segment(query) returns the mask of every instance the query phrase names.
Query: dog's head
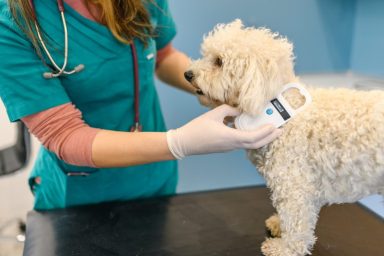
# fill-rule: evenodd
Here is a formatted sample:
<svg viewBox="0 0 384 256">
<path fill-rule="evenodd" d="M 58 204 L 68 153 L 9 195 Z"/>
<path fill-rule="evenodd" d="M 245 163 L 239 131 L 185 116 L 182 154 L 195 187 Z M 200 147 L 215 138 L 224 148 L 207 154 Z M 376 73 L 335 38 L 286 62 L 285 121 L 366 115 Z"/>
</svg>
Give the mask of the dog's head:
<svg viewBox="0 0 384 256">
<path fill-rule="evenodd" d="M 193 62 L 187 72 L 185 72 L 185 77 L 192 85 L 196 87 L 198 93 L 203 94 L 213 100 L 228 104 L 237 107 L 243 112 L 253 115 L 259 114 L 265 104 L 276 96 L 285 84 L 292 82 L 295 78 L 293 67 L 293 46 L 288 40 L 265 28 L 244 28 L 240 19 L 226 25 L 222 24 L 217 25 L 204 39 L 201 48 L 202 58 Z"/>
</svg>

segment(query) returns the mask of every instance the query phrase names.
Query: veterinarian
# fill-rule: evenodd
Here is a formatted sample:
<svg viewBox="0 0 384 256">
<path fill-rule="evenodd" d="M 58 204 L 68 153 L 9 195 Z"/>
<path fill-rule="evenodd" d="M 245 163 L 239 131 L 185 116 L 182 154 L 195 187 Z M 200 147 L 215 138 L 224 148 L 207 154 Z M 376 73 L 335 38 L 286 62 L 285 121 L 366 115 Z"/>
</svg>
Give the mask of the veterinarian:
<svg viewBox="0 0 384 256">
<path fill-rule="evenodd" d="M 174 22 L 170 14 L 166 0 L 147 1 L 133 0 L 118 1 L 106 0 L 82 0 L 50 1 L 0 0 L 0 95 L 11 121 L 21 120 L 42 143 L 29 183 L 35 197 L 34 209 L 49 209 L 116 200 L 123 200 L 173 194 L 177 184 L 177 164 L 175 159 L 181 159 L 189 155 L 228 151 L 241 148 L 258 148 L 270 142 L 281 132 L 269 126 L 250 132 L 239 131 L 223 124 L 224 117 L 239 115 L 234 108 L 223 105 L 208 112 L 178 129 L 166 132 L 165 126 L 154 84 L 154 75 L 166 83 L 192 94 L 196 92 L 184 78 L 183 74 L 190 62 L 186 55 L 172 47 L 171 42 L 176 33 Z M 207 102 L 202 96 L 200 101 Z"/>
</svg>

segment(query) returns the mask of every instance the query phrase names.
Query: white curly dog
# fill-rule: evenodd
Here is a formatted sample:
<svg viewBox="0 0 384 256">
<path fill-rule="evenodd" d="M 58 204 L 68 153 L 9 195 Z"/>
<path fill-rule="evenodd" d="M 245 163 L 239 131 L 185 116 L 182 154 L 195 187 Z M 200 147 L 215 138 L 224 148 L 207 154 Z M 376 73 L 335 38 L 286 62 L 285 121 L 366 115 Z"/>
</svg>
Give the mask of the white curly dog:
<svg viewBox="0 0 384 256">
<path fill-rule="evenodd" d="M 266 240 L 262 245 L 262 252 L 268 256 L 299 256 L 309 254 L 316 240 L 314 232 L 320 208 L 326 204 L 354 202 L 368 195 L 377 193 L 384 194 L 384 91 L 359 91 L 348 89 L 333 89 L 307 88 L 313 97 L 313 103 L 285 125 L 283 135 L 270 144 L 260 149 L 247 151 L 249 158 L 256 166 L 265 179 L 272 193 L 271 198 L 277 214 L 266 220 L 266 225 L 274 237 Z M 248 114 L 256 116 L 262 111 L 264 106 L 278 94 L 286 84 L 299 81 L 293 70 L 293 46 L 288 40 L 265 28 L 244 28 L 239 19 L 229 24 L 219 24 L 204 39 L 201 50 L 202 58 L 192 62 L 189 72 L 188 80 L 197 88 L 197 92 L 205 95 L 214 101 L 231 105 Z M 298 92 L 291 91 L 285 95 L 291 104 L 300 106 L 302 99 Z"/>
</svg>

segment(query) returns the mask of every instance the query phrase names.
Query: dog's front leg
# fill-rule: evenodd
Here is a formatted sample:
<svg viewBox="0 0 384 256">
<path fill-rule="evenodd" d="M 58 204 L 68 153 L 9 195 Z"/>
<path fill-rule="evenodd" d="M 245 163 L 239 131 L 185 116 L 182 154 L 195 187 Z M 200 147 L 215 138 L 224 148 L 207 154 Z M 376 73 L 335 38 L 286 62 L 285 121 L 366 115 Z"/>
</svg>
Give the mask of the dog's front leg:
<svg viewBox="0 0 384 256">
<path fill-rule="evenodd" d="M 281 237 L 267 239 L 262 245 L 262 252 L 267 256 L 303 256 L 310 253 L 310 251 L 316 240 L 314 232 L 320 208 L 316 203 L 316 198 L 306 189 L 290 187 L 289 189 L 283 189 L 280 186 L 279 191 L 272 194 L 273 202 L 277 210 L 280 221 Z"/>
</svg>

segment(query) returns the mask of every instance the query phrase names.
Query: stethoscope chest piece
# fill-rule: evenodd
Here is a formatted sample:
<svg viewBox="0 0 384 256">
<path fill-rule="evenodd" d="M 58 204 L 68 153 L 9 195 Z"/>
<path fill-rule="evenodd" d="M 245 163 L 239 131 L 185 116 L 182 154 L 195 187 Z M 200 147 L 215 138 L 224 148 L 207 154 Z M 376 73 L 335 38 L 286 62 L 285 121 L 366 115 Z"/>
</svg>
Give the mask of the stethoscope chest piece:
<svg viewBox="0 0 384 256">
<path fill-rule="evenodd" d="M 131 127 L 130 132 L 141 132 L 142 130 L 142 126 L 138 123 L 136 123 Z"/>
<path fill-rule="evenodd" d="M 38 23 L 33 1 L 29 0 L 32 9 L 34 22 L 35 27 L 39 41 L 43 49 L 51 63 L 54 71 L 46 72 L 43 73 L 43 77 L 47 79 L 55 78 L 64 75 L 69 75 L 80 72 L 85 68 L 83 64 L 80 64 L 71 70 L 67 71 L 66 72 L 66 68 L 68 63 L 68 36 L 67 25 L 65 17 L 63 0 L 57 0 L 58 7 L 61 17 L 64 33 L 64 59 L 63 63 L 61 67 L 56 63 L 49 51 L 42 37 Z"/>
</svg>

